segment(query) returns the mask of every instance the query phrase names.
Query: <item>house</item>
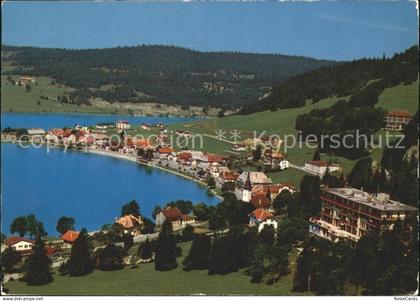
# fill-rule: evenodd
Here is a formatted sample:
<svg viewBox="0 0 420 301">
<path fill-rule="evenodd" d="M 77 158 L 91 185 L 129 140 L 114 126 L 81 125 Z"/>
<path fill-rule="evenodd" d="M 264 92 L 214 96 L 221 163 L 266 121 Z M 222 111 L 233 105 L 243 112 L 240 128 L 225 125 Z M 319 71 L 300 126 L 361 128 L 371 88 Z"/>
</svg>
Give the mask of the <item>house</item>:
<svg viewBox="0 0 420 301">
<path fill-rule="evenodd" d="M 33 240 L 31 240 L 21 237 L 12 236 L 7 238 L 4 241 L 5 247 L 14 249 L 14 250 L 18 252 L 22 255 L 28 255 L 30 254 L 35 243 Z"/>
<path fill-rule="evenodd" d="M 130 129 L 131 127 L 130 123 L 128 121 L 124 120 L 119 120 L 121 121 L 117 121 L 116 124 L 117 129 L 121 131 L 124 130 Z"/>
<path fill-rule="evenodd" d="M 54 262 L 58 261 L 62 259 L 62 254 L 60 250 L 54 247 L 49 246 L 45 246 L 46 254 L 52 261 L 53 262 Z"/>
<path fill-rule="evenodd" d="M 186 162 L 190 162 L 192 159 L 192 153 L 190 152 L 182 151 L 184 152 L 179 152 L 177 155 L 178 160 L 181 161 Z"/>
<path fill-rule="evenodd" d="M 71 248 L 71 246 L 78 237 L 79 236 L 79 232 L 71 230 L 67 230 L 61 237 L 64 243 L 63 246 L 65 248 Z"/>
<path fill-rule="evenodd" d="M 269 209 L 271 205 L 271 201 L 268 199 L 267 195 L 262 192 L 258 192 L 258 193 L 251 194 L 251 197 L 250 202 L 256 209 L 260 208 L 268 210 Z"/>
<path fill-rule="evenodd" d="M 261 231 L 266 225 L 269 226 L 273 226 L 275 230 L 276 230 L 278 226 L 278 222 L 275 219 L 273 215 L 269 212 L 263 209 L 257 209 L 250 213 L 249 216 L 249 227 L 258 227 L 258 232 L 262 232 Z"/>
<path fill-rule="evenodd" d="M 341 166 L 337 164 L 330 163 L 321 160 L 317 161 L 312 160 L 305 163 L 304 170 L 308 172 L 320 176 L 318 177 L 323 177 L 328 169 L 330 173 L 332 172 L 339 171 L 341 170 Z"/>
<path fill-rule="evenodd" d="M 114 128 L 114 124 L 112 123 L 105 122 L 101 123 L 98 123 L 96 126 L 97 129 L 101 129 L 103 130 L 111 128 Z"/>
<path fill-rule="evenodd" d="M 229 158 L 229 156 L 224 155 L 212 154 L 208 153 L 207 155 L 206 162 L 211 163 L 219 163 L 219 164 L 223 162 L 228 160 Z"/>
<path fill-rule="evenodd" d="M 19 83 L 19 82 L 24 85 L 25 84 L 35 83 L 36 81 L 37 80 L 33 77 L 27 76 L 23 76 L 19 78 L 17 82 L 16 80 L 16 85 L 20 84 Z"/>
<path fill-rule="evenodd" d="M 258 185 L 258 184 L 263 185 L 271 184 L 272 180 L 266 176 L 263 172 L 244 172 L 237 177 L 237 182 L 239 186 L 243 186 L 246 182 L 249 176 L 249 179 L 251 186 Z"/>
<path fill-rule="evenodd" d="M 139 215 L 139 217 L 137 217 L 131 214 L 118 218 L 116 218 L 116 223 L 120 224 L 124 229 L 125 234 L 126 233 L 135 228 L 141 227 L 144 224 L 142 219 Z"/>
<path fill-rule="evenodd" d="M 150 126 L 148 124 L 144 123 L 142 123 L 142 125 L 140 127 L 141 129 L 146 130 L 150 130 Z"/>
<path fill-rule="evenodd" d="M 160 159 L 164 159 L 168 157 L 168 156 L 172 154 L 175 155 L 175 152 L 173 148 L 171 147 L 160 147 L 159 149 L 158 147 L 156 154 L 156 158 Z"/>
<path fill-rule="evenodd" d="M 228 171 L 230 170 L 222 172 L 219 175 L 216 179 L 216 187 L 220 189 L 226 182 L 235 182 L 239 176 L 239 174 L 233 171 Z"/>
<path fill-rule="evenodd" d="M 343 240 L 353 243 L 358 241 L 364 235 L 370 231 L 375 229 L 379 230 L 388 229 L 392 229 L 398 220 L 403 221 L 410 218 L 417 219 L 418 208 L 406 205 L 390 199 L 390 195 L 383 193 L 378 193 L 374 195 L 355 188 L 333 188 L 321 187 L 320 199 L 322 203 L 321 208 L 320 215 L 315 217 L 310 218 L 310 222 L 309 231 L 314 234 L 323 238 L 336 242 Z"/>
<path fill-rule="evenodd" d="M 168 206 L 159 211 L 156 215 L 155 222 L 157 228 L 160 228 L 165 221 L 167 220 L 171 221 L 173 227 L 179 227 L 183 224 L 190 224 L 195 222 L 194 218 L 186 214 L 182 214 L 180 210 L 176 207 L 172 207 Z"/>
<path fill-rule="evenodd" d="M 385 121 L 386 125 L 385 128 L 386 130 L 395 131 L 402 131 L 405 127 L 411 120 L 413 117 L 409 112 L 396 110 L 388 113 L 385 117 Z"/>
<path fill-rule="evenodd" d="M 280 183 L 280 184 L 260 185 L 255 185 L 252 189 L 252 194 L 258 193 L 262 193 L 266 195 L 267 196 L 269 196 L 270 200 L 274 200 L 282 191 L 288 191 L 292 194 L 296 192 L 294 188 L 290 185 L 286 183 Z"/>
<path fill-rule="evenodd" d="M 30 128 L 26 130 L 28 131 L 27 132 L 29 136 L 45 136 L 46 132 L 41 128 Z"/>
</svg>

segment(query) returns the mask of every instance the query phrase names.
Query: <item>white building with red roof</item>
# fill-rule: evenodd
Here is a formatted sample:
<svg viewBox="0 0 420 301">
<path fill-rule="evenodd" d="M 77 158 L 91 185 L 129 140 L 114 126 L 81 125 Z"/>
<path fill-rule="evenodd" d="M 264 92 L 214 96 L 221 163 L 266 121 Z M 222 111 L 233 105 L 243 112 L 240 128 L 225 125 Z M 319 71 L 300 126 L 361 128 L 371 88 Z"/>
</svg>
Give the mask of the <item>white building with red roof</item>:
<svg viewBox="0 0 420 301">
<path fill-rule="evenodd" d="M 278 226 L 278 222 L 277 221 L 271 213 L 263 209 L 259 208 L 250 213 L 249 216 L 249 227 L 258 227 L 258 232 L 259 232 L 266 226 L 273 226 L 275 230 L 276 230 Z"/>
<path fill-rule="evenodd" d="M 6 248 L 12 248 L 16 251 L 20 253 L 30 253 L 35 243 L 33 240 L 30 240 L 23 237 L 22 237 L 11 236 L 6 239 L 3 242 Z"/>
<path fill-rule="evenodd" d="M 131 127 L 130 123 L 126 120 L 121 120 L 116 122 L 116 126 L 118 130 L 126 130 L 131 128 Z"/>
<path fill-rule="evenodd" d="M 385 128 L 386 130 L 395 131 L 402 131 L 405 127 L 412 119 L 413 117 L 409 112 L 405 111 L 396 110 L 388 113 L 385 117 L 385 122 L 386 124 Z"/>
</svg>

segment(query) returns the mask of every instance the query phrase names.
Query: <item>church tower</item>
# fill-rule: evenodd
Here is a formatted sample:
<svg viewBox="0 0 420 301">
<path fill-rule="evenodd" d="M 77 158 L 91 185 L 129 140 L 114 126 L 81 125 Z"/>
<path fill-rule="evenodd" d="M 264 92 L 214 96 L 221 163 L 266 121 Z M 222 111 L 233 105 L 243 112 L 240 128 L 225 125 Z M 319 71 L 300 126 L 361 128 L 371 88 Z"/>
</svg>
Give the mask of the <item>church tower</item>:
<svg viewBox="0 0 420 301">
<path fill-rule="evenodd" d="M 250 172 L 248 172 L 247 177 L 247 179 L 244 185 L 242 193 L 242 201 L 246 202 L 250 202 L 251 198 L 252 185 L 251 182 L 250 176 Z"/>
</svg>

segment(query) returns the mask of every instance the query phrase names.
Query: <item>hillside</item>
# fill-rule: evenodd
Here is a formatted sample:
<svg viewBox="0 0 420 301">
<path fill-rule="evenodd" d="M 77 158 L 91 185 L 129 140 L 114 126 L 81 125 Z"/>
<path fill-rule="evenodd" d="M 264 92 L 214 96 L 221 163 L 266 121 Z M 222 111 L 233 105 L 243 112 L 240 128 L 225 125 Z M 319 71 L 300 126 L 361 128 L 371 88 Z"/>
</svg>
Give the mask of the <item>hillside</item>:
<svg viewBox="0 0 420 301">
<path fill-rule="evenodd" d="M 72 102 L 79 104 L 89 104 L 89 100 L 93 98 L 114 102 L 160 103 L 167 104 L 207 106 L 225 108 L 235 108 L 254 102 L 269 91 L 270 87 L 296 75 L 313 70 L 334 62 L 303 57 L 267 54 L 258 54 L 227 52 L 200 52 L 182 48 L 167 46 L 145 46 L 79 50 L 22 47 L 2 46 L 2 76 L 23 75 L 40 76 L 50 78 L 59 84 L 71 88 L 72 92 L 64 91 L 64 95 L 68 96 Z"/>
<path fill-rule="evenodd" d="M 241 112 L 245 114 L 261 111 L 304 106 L 309 99 L 314 103 L 326 98 L 335 97 L 343 97 L 349 95 L 353 95 L 351 101 L 355 106 L 372 105 L 376 103 L 379 95 L 386 88 L 398 85 L 402 83 L 407 84 L 417 80 L 418 76 L 418 46 L 413 46 L 402 53 L 396 54 L 391 58 L 376 58 L 356 60 L 351 62 L 345 62 L 329 66 L 325 66 L 313 71 L 296 76 L 276 86 L 271 90 L 269 95 L 260 101 L 246 106 Z"/>
</svg>

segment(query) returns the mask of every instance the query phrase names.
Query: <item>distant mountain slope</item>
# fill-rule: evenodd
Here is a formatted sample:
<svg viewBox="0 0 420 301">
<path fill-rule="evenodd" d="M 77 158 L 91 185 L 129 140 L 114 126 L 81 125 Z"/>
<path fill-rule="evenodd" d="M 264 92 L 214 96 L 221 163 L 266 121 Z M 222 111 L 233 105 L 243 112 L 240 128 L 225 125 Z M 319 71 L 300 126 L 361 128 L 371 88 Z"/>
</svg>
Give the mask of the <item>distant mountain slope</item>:
<svg viewBox="0 0 420 301">
<path fill-rule="evenodd" d="M 396 54 L 391 58 L 373 59 L 363 59 L 326 66 L 320 68 L 297 76 L 290 79 L 273 88 L 270 94 L 257 103 L 250 104 L 243 108 L 242 113 L 247 114 L 271 109 L 300 107 L 305 105 L 306 101 L 309 99 L 315 102 L 325 98 L 353 95 L 351 101 L 355 106 L 372 105 L 377 101 L 379 95 L 385 88 L 397 85 L 401 83 L 409 84 L 418 79 L 418 46 L 413 46 L 402 53 Z"/>
<path fill-rule="evenodd" d="M 289 78 L 334 62 L 303 57 L 293 56 L 228 52 L 201 52 L 170 46 L 149 46 L 123 47 L 104 49 L 74 50 L 22 47 L 2 46 L 2 60 L 14 69 L 2 73 L 5 75 L 20 74 L 52 77 L 60 83 L 77 89 L 75 93 L 81 103 L 85 103 L 89 97 L 95 97 L 110 101 L 158 102 L 170 104 L 185 104 L 220 107 L 238 107 L 254 102 L 268 91 L 272 85 L 282 82 Z"/>
</svg>

